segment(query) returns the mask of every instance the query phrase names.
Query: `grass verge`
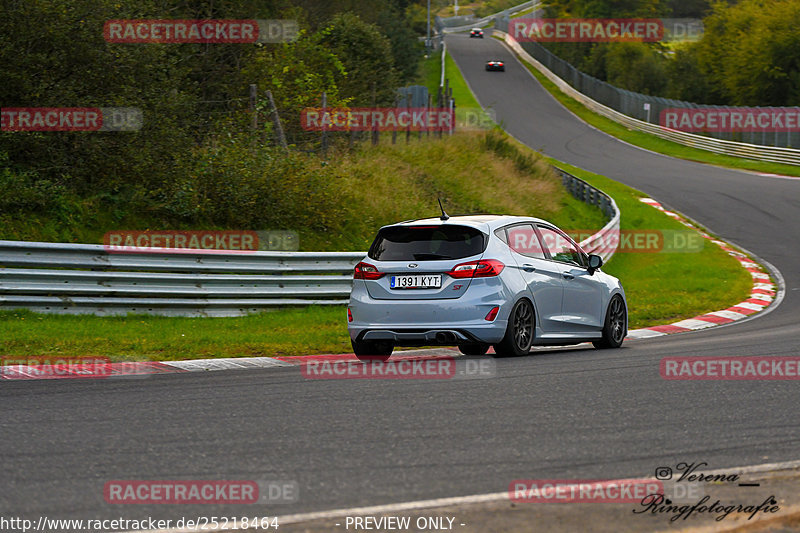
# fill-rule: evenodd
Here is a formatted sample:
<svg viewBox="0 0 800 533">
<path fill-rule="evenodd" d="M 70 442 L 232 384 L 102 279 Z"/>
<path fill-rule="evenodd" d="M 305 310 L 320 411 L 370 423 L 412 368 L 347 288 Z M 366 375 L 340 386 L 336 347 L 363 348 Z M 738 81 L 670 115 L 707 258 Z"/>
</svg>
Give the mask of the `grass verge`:
<svg viewBox="0 0 800 533">
<path fill-rule="evenodd" d="M 228 357 L 281 356 L 350 352 L 351 348 L 346 328 L 346 312 L 344 306 L 315 306 L 304 308 L 294 308 L 233 318 L 189 318 L 134 315 L 115 317 L 99 317 L 87 315 L 43 315 L 21 310 L 0 312 L 0 336 L 3 356 L 95 356 L 108 357 L 115 361 L 136 360 L 152 360 L 156 361 Z"/>
<path fill-rule="evenodd" d="M 551 81 L 532 65 L 523 59 L 519 58 L 525 66 L 543 86 L 552 95 L 564 106 L 583 120 L 596 128 L 633 145 L 669 156 L 709 164 L 742 170 L 792 176 L 800 176 L 800 167 L 791 165 L 752 160 L 715 153 L 682 145 L 650 134 L 629 129 L 622 125 L 592 111 L 576 100 L 564 93 Z"/>
</svg>

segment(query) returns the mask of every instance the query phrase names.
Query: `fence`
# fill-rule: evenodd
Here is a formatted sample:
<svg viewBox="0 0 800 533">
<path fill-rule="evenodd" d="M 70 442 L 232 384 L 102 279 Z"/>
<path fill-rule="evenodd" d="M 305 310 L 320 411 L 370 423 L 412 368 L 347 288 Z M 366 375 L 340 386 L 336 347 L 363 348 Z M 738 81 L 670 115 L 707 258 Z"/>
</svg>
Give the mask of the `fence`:
<svg viewBox="0 0 800 533">
<path fill-rule="evenodd" d="M 540 45 L 532 42 L 519 43 L 510 35 L 501 30 L 495 30 L 495 34 L 503 38 L 514 51 L 532 64 L 564 92 L 593 111 L 632 129 L 652 134 L 683 145 L 732 156 L 787 164 L 800 165 L 800 149 L 746 143 L 721 139 L 669 129 L 653 123 L 630 116 L 593 99 L 574 86 L 575 80 L 564 79 L 528 51 L 532 49 L 543 51 L 553 58 L 554 63 L 562 62 L 580 76 L 587 76 L 559 58 L 554 56 Z M 703 106 L 631 93 L 606 84 L 621 94 L 625 93 L 672 103 L 665 107 L 680 107 L 681 103 L 698 108 L 703 107 L 720 108 L 713 106 Z M 651 120 L 658 115 L 663 107 L 651 106 Z M 508 20 L 497 22 L 500 26 L 508 24 Z"/>
<path fill-rule="evenodd" d="M 110 253 L 103 245 L 0 241 L 0 309 L 27 309 L 42 313 L 113 315 L 132 313 L 171 316 L 238 316 L 274 308 L 299 305 L 346 305 L 352 286 L 352 269 L 365 256 L 365 252 L 336 252 L 166 253 L 154 248 L 152 253 Z M 580 243 L 589 252 L 596 249 L 601 236 L 610 231 L 619 229 L 620 214 L 613 199 L 574 176 L 557 169 L 567 190 L 580 199 L 599 206 L 611 220 L 600 232 Z M 614 252 L 604 247 L 600 254 L 607 261 Z"/>
</svg>

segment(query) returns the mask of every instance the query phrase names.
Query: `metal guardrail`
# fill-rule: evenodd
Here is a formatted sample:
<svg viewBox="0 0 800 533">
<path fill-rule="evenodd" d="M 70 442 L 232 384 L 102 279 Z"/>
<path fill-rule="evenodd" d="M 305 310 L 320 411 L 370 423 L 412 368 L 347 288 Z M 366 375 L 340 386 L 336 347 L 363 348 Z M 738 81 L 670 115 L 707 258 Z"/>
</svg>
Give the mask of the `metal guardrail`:
<svg viewBox="0 0 800 533">
<path fill-rule="evenodd" d="M 42 313 L 116 315 L 131 313 L 172 316 L 239 316 L 278 307 L 301 305 L 341 305 L 347 303 L 352 286 L 352 272 L 355 264 L 365 256 L 365 252 L 262 252 L 236 253 L 217 251 L 206 253 L 166 252 L 154 247 L 145 252 L 129 253 L 111 252 L 103 245 L 0 241 L 0 309 L 27 309 Z M 557 168 L 566 189 L 582 201 L 599 206 L 610 219 L 609 223 L 596 234 L 580 243 L 588 253 L 600 247 L 604 233 L 619 229 L 620 213 L 614 201 L 604 193 Z M 604 243 L 601 257 L 608 260 L 614 252 Z"/>
<path fill-rule="evenodd" d="M 539 4 L 540 0 L 534 0 L 525 2 L 502 11 L 479 19 L 469 19 L 463 16 L 455 17 L 448 17 L 458 24 L 458 26 L 452 26 L 448 27 L 448 18 L 437 18 L 437 28 L 440 32 L 445 34 L 452 33 L 456 33 L 469 30 L 475 27 L 482 27 L 493 22 L 496 18 L 507 17 L 535 6 Z M 469 23 L 466 24 L 459 24 L 462 20 Z"/>
<path fill-rule="evenodd" d="M 573 196 L 586 203 L 598 206 L 609 219 L 608 223 L 599 231 L 579 243 L 586 253 L 594 253 L 601 256 L 606 263 L 616 252 L 619 240 L 614 237 L 619 235 L 621 218 L 621 214 L 614 200 L 610 196 L 581 179 L 574 176 L 559 168 L 554 167 L 555 172 L 561 176 L 563 185 Z"/>
<path fill-rule="evenodd" d="M 351 290 L 353 266 L 365 256 L 358 252 L 335 252 L 167 253 L 154 248 L 145 253 L 111 253 L 101 245 L 0 241 L 0 308 L 24 308 L 43 313 L 71 313 L 114 314 L 137 313 L 176 316 L 237 316 L 274 307 L 316 304 L 327 305 L 346 304 Z"/>
<path fill-rule="evenodd" d="M 800 150 L 789 148 L 758 145 L 718 139 L 674 130 L 633 118 L 597 102 L 574 88 L 564 80 L 556 75 L 531 55 L 508 33 L 495 29 L 493 33 L 503 38 L 506 44 L 548 78 L 563 92 L 593 111 L 631 129 L 648 133 L 687 146 L 721 154 L 757 160 L 796 165 L 800 165 Z"/>
</svg>

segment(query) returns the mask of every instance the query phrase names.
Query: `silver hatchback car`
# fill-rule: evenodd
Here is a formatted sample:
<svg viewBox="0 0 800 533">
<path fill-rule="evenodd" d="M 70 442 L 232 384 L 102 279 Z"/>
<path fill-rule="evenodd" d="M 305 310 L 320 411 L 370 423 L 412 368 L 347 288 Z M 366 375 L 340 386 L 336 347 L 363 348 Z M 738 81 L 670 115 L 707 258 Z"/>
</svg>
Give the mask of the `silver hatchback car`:
<svg viewBox="0 0 800 533">
<path fill-rule="evenodd" d="M 444 212 L 442 217 L 409 221 L 381 227 L 365 259 L 356 266 L 348 310 L 348 329 L 356 356 L 366 359 L 386 359 L 396 346 L 456 345 L 466 355 L 484 355 L 492 345 L 498 356 L 527 355 L 532 345 L 567 345 L 590 341 L 598 348 L 619 347 L 627 333 L 627 302 L 620 280 L 601 271 L 602 257 L 586 254 L 566 233 L 544 220 L 529 217 L 486 215 L 448 217 Z"/>
</svg>

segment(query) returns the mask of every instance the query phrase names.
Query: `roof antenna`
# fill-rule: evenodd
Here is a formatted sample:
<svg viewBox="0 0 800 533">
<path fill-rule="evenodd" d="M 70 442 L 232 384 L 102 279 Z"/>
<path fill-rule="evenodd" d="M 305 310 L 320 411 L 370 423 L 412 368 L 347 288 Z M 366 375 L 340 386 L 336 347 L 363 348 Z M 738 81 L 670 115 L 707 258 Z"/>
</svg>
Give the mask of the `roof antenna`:
<svg viewBox="0 0 800 533">
<path fill-rule="evenodd" d="M 445 211 L 442 205 L 441 199 L 437 198 L 442 214 L 441 214 L 440 218 L 442 221 L 446 221 L 450 218 Z"/>
</svg>

